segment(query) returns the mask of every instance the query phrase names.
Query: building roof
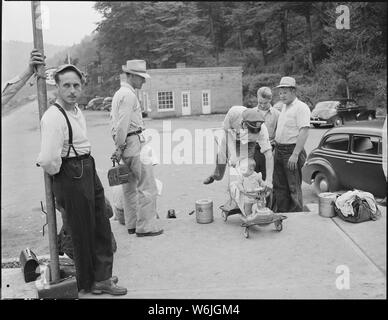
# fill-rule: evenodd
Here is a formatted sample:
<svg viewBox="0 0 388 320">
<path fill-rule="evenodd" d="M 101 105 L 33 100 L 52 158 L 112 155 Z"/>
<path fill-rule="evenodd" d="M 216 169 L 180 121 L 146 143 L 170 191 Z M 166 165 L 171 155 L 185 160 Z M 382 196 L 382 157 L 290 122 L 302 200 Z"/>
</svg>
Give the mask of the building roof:
<svg viewBox="0 0 388 320">
<path fill-rule="evenodd" d="M 159 69 L 149 69 L 146 71 L 150 74 L 166 73 L 173 74 L 177 74 L 198 73 L 217 73 L 225 71 L 229 71 L 242 72 L 242 66 L 238 66 L 236 67 L 210 67 L 192 68 L 184 67 L 186 68 L 181 68 Z"/>
</svg>

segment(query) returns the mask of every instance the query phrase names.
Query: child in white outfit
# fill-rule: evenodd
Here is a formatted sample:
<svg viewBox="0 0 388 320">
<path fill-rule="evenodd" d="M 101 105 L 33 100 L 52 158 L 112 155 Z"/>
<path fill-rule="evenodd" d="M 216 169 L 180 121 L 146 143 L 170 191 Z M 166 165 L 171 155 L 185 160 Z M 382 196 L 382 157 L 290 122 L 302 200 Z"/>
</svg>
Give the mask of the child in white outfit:
<svg viewBox="0 0 388 320">
<path fill-rule="evenodd" d="M 258 173 L 254 171 L 256 164 L 254 160 L 250 158 L 245 158 L 240 161 L 239 170 L 239 174 L 237 182 L 237 187 L 243 195 L 244 209 L 246 216 L 252 214 L 252 210 L 253 204 L 257 202 L 255 199 L 257 196 L 258 191 L 263 190 L 263 182 L 261 173 Z"/>
</svg>

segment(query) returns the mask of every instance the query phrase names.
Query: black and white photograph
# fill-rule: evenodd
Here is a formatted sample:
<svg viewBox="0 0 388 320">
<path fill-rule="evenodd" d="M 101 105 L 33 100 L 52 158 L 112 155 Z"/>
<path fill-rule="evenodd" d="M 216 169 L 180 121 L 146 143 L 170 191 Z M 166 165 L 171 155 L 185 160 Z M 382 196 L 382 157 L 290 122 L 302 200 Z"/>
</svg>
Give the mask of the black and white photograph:
<svg viewBox="0 0 388 320">
<path fill-rule="evenodd" d="M 387 101 L 387 2 L 139 1 L 2 1 L 1 212 L 1 300 L 124 300 L 145 319 L 248 318 L 247 304 L 270 300 L 386 300 Z"/>
</svg>

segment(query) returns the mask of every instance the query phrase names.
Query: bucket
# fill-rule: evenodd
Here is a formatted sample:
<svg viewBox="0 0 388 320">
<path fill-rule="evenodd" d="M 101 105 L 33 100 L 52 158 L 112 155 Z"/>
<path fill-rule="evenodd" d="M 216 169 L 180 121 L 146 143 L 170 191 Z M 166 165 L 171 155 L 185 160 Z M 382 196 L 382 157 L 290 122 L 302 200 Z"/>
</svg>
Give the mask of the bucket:
<svg viewBox="0 0 388 320">
<path fill-rule="evenodd" d="M 319 214 L 320 216 L 329 218 L 332 217 L 336 215 L 334 208 L 334 203 L 337 197 L 338 196 L 334 193 L 327 192 L 323 193 L 319 193 Z"/>
<path fill-rule="evenodd" d="M 209 223 L 213 222 L 213 203 L 211 200 L 203 199 L 201 200 L 197 200 L 196 203 L 196 217 L 197 223 L 203 223 L 201 224 Z"/>
</svg>

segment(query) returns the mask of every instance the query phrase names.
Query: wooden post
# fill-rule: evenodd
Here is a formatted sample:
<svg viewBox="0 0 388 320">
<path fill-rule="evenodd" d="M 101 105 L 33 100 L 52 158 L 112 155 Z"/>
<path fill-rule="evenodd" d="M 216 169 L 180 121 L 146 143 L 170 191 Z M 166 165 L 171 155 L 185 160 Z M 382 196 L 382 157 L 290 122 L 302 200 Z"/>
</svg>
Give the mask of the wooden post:
<svg viewBox="0 0 388 320">
<path fill-rule="evenodd" d="M 45 192 L 47 213 L 48 232 L 49 238 L 50 261 L 51 281 L 56 282 L 60 279 L 59 264 L 59 260 L 57 244 L 57 230 L 55 206 L 52 190 L 52 178 L 46 173 L 44 173 Z M 31 1 L 32 20 L 34 44 L 34 48 L 38 49 L 44 56 L 44 50 L 42 28 L 42 22 L 40 1 Z M 37 91 L 39 110 L 39 118 L 41 119 L 44 113 L 47 109 L 47 93 L 46 82 L 44 76 L 45 72 L 45 68 L 42 64 L 37 67 Z"/>
</svg>

